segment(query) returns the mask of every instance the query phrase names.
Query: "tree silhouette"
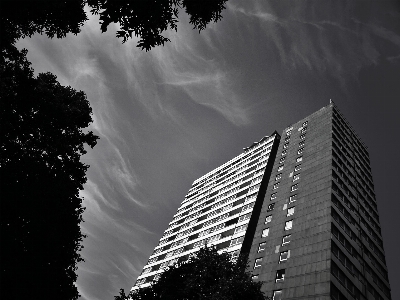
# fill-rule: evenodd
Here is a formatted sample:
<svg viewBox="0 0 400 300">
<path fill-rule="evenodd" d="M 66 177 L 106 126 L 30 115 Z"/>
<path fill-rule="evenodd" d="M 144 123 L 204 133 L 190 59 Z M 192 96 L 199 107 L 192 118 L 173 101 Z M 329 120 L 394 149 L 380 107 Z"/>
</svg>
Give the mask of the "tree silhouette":
<svg viewBox="0 0 400 300">
<path fill-rule="evenodd" d="M 260 300 L 265 300 L 269 299 L 261 291 L 262 282 L 256 282 L 251 279 L 251 275 L 246 269 L 247 265 L 247 261 L 244 256 L 239 258 L 237 262 L 232 261 L 230 255 L 226 253 L 218 254 L 216 248 L 210 248 L 206 247 L 199 250 L 196 255 L 187 262 L 170 267 L 163 272 L 157 282 L 148 287 L 133 291 L 131 291 L 127 296 L 122 288 L 119 296 L 115 296 L 115 300 L 154 300 L 158 299 L 167 300 L 205 299 L 210 300 L 241 300 L 245 299 Z"/>
<path fill-rule="evenodd" d="M 60 1 L 46 0 L 36 1 L 14 0 L 3 0 L 1 4 L 1 21 L 0 26 L 2 43 L 11 44 L 20 38 L 31 36 L 35 33 L 44 33 L 51 38 L 55 36 L 59 38 L 65 37 L 67 33 L 78 34 L 87 17 L 83 7 L 87 4 L 92 14 L 99 14 L 101 23 L 100 30 L 106 32 L 108 27 L 112 23 L 118 24 L 120 28 L 117 33 L 117 37 L 121 37 L 125 43 L 132 36 L 140 37 L 137 46 L 147 51 L 158 45 L 162 45 L 170 40 L 161 34 L 168 29 L 177 30 L 178 14 L 183 9 L 189 16 L 194 29 L 201 31 L 211 22 L 216 22 L 223 18 L 221 14 L 228 0 L 214 0 L 210 1 L 198 0 L 152 0 L 140 1 L 118 0 L 66 0 Z"/>
<path fill-rule="evenodd" d="M 2 249 L 1 256 L 1 291 L 2 299 L 19 299 L 23 297 L 18 291 L 30 292 L 25 297 L 36 299 L 44 299 L 48 295 L 53 295 L 58 299 L 77 299 L 78 293 L 74 283 L 76 279 L 76 264 L 80 259 L 79 252 L 83 236 L 79 227 L 83 210 L 78 192 L 83 188 L 87 166 L 80 162 L 80 158 L 85 152 L 84 145 L 95 146 L 97 137 L 91 132 L 83 132 L 82 128 L 87 127 L 92 120 L 91 109 L 84 93 L 60 85 L 51 73 L 40 74 L 35 78 L 26 57 L 26 50 L 21 52 L 17 51 L 2 60 L 0 65 L 1 87 L 0 125 L 1 131 L 0 156 L 1 215 L 0 224 Z"/>
<path fill-rule="evenodd" d="M 169 39 L 162 35 L 168 28 L 176 30 L 179 10 L 185 10 L 189 15 L 191 24 L 201 32 L 209 22 L 220 20 L 226 0 L 201 1 L 181 0 L 112 1 L 108 0 L 39 0 L 35 1 L 17 0 L 2 0 L 0 4 L 0 98 L 0 126 L 1 130 L 0 159 L 1 217 L 0 224 L 2 249 L 1 256 L 1 299 L 38 298 L 77 299 L 76 276 L 76 263 L 81 260 L 79 252 L 83 236 L 79 228 L 83 210 L 79 193 L 86 181 L 85 173 L 88 167 L 78 160 L 85 152 L 84 145 L 95 146 L 97 137 L 91 132 L 81 131 L 92 121 L 91 109 L 84 93 L 60 85 L 51 73 L 40 74 L 35 77 L 26 56 L 27 50 L 19 51 L 14 44 L 20 39 L 38 33 L 43 33 L 50 37 L 64 38 L 68 33 L 78 34 L 87 17 L 84 7 L 88 5 L 91 13 L 100 15 L 102 33 L 112 23 L 119 23 L 120 29 L 116 34 L 124 41 L 133 36 L 139 37 L 138 47 L 147 51 L 158 45 L 163 45 Z M 18 291 L 27 293 L 22 295 Z"/>
</svg>

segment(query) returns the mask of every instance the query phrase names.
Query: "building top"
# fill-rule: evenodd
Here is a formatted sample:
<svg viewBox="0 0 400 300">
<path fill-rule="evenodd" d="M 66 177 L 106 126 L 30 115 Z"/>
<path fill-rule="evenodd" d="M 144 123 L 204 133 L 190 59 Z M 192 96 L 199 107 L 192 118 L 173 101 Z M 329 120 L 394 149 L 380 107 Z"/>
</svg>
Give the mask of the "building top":
<svg viewBox="0 0 400 300">
<path fill-rule="evenodd" d="M 242 157 L 246 155 L 249 150 L 255 150 L 257 147 L 262 145 L 266 143 L 272 142 L 276 137 L 276 136 L 280 136 L 275 130 L 270 136 L 266 136 L 264 137 L 258 142 L 253 143 L 251 146 L 242 149 L 245 151 L 227 162 L 209 172 L 197 179 L 193 182 L 193 186 L 199 183 L 203 180 L 213 175 L 226 168 L 239 161 Z"/>
<path fill-rule="evenodd" d="M 367 154 L 368 154 L 368 146 L 364 143 L 360 137 L 344 116 L 335 102 L 330 99 L 330 104 L 321 108 L 321 109 L 314 113 L 314 114 L 318 112 L 319 111 L 327 108 L 328 107 L 334 107 L 336 112 L 339 114 L 342 119 L 346 124 L 349 128 L 351 132 L 365 149 Z M 294 124 L 291 124 L 287 126 L 285 130 L 288 132 L 293 125 Z M 313 114 L 311 114 L 311 115 L 307 117 L 311 117 Z"/>
<path fill-rule="evenodd" d="M 278 134 L 277 131 L 275 131 L 269 136 L 264 136 L 260 141 L 256 142 L 254 142 L 251 146 L 243 148 L 243 149 L 245 152 L 249 150 L 258 145 L 270 137 L 273 137 Z"/>
</svg>

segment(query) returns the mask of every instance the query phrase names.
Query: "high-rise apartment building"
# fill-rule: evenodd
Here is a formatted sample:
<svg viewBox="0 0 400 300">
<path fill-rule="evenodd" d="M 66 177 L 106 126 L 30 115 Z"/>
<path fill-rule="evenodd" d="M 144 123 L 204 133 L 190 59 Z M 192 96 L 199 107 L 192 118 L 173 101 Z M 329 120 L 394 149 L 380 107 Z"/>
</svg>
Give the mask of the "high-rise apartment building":
<svg viewBox="0 0 400 300">
<path fill-rule="evenodd" d="M 221 251 L 230 251 L 234 257 L 243 252 L 249 253 L 262 204 L 279 143 L 280 137 L 275 131 L 271 136 L 266 136 L 256 143 L 244 149 L 243 153 L 235 157 L 226 163 L 194 181 L 184 200 L 154 250 L 137 281 L 133 289 L 148 286 L 152 281 L 157 280 L 164 268 L 175 263 L 185 261 L 207 243 L 209 245 L 214 245 Z"/>
<path fill-rule="evenodd" d="M 245 149 L 244 153 L 195 181 L 137 281 L 134 288 L 147 285 L 159 275 L 163 267 L 185 260 L 206 243 L 216 245 L 218 249 L 237 255 L 241 252 L 248 253 L 253 279 L 264 282 L 262 289 L 275 300 L 284 299 L 366 299 L 391 300 L 390 289 L 377 208 L 367 148 L 333 103 L 285 129 L 280 136 L 276 133 Z"/>
<path fill-rule="evenodd" d="M 253 270 L 253 279 L 264 281 L 263 290 L 267 291 L 277 299 L 390 299 L 390 290 L 377 208 L 367 148 L 362 143 L 352 128 L 334 105 L 330 104 L 284 130 L 265 196 L 249 257 Z"/>
</svg>

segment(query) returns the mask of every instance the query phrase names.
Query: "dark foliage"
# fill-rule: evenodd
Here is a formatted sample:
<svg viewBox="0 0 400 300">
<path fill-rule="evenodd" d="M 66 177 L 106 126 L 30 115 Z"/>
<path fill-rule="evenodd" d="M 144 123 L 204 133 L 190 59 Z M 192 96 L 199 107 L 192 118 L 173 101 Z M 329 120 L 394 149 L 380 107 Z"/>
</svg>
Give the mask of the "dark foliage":
<svg viewBox="0 0 400 300">
<path fill-rule="evenodd" d="M 15 43 L 18 39 L 31 36 L 35 33 L 44 33 L 51 38 L 55 37 L 60 38 L 65 37 L 67 33 L 71 33 L 76 34 L 80 32 L 80 28 L 87 19 L 86 14 L 83 9 L 85 4 L 84 0 L 56 0 L 58 1 L 42 0 L 29 1 L 23 0 L 1 0 L 1 19 L 0 28 L 2 48 Z"/>
<path fill-rule="evenodd" d="M 218 22 L 222 18 L 221 13 L 227 0 L 160 0 L 130 1 L 88 0 L 88 4 L 92 8 L 91 12 L 100 15 L 102 33 L 106 31 L 108 26 L 112 23 L 120 23 L 120 29 L 117 33 L 117 37 L 122 37 L 124 42 L 133 35 L 140 38 L 137 46 L 147 51 L 158 45 L 162 45 L 169 40 L 161 34 L 169 28 L 175 30 L 177 29 L 179 7 L 186 10 L 190 17 L 190 24 L 194 25 L 194 29 L 203 30 L 209 22 Z"/>
<path fill-rule="evenodd" d="M 57 81 L 55 76 L 49 73 L 41 74 L 35 78 L 26 57 L 26 50 L 19 52 L 15 49 L 6 58 L 2 57 L 0 64 L 1 85 L 0 90 L 0 124 L 1 132 L 0 157 L 1 217 L 0 221 L 1 237 L 1 291 L 2 299 L 20 299 L 24 297 L 35 299 L 44 299 L 51 295 L 58 299 L 77 299 L 78 293 L 74 283 L 76 279 L 76 263 L 81 259 L 79 252 L 83 236 L 79 227 L 83 210 L 78 192 L 86 181 L 85 172 L 88 167 L 80 162 L 81 155 L 85 153 L 84 144 L 94 147 L 97 137 L 91 132 L 83 132 L 82 128 L 87 127 L 92 120 L 91 109 L 84 93 L 76 91 L 70 87 L 63 87 Z"/>
<path fill-rule="evenodd" d="M 205 29 L 208 23 L 218 21 L 222 18 L 221 14 L 227 0 L 146 0 L 140 1 L 118 0 L 64 0 L 60 1 L 46 0 L 27 1 L 23 0 L 1 0 L 1 21 L 0 25 L 2 46 L 12 44 L 20 38 L 29 37 L 36 33 L 44 33 L 51 38 L 55 36 L 59 38 L 65 37 L 67 33 L 77 34 L 87 18 L 84 8 L 86 3 L 91 9 L 91 13 L 100 15 L 101 31 L 105 32 L 111 23 L 119 23 L 120 29 L 117 33 L 117 37 L 121 37 L 125 43 L 132 36 L 139 37 L 138 47 L 147 51 L 158 45 L 162 45 L 170 40 L 161 34 L 168 29 L 177 30 L 178 15 L 179 9 L 184 9 L 190 17 L 190 23 L 199 31 Z"/>
<path fill-rule="evenodd" d="M 246 271 L 247 261 L 242 257 L 236 263 L 231 261 L 230 257 L 227 253 L 219 254 L 215 248 L 202 248 L 195 257 L 188 262 L 170 267 L 162 274 L 158 281 L 149 287 L 140 289 L 127 295 L 122 289 L 119 296 L 115 296 L 115 300 L 154 300 L 158 299 L 167 300 L 171 299 L 178 300 L 196 299 L 219 300 L 241 300 L 245 299 L 260 300 L 264 300 L 268 299 L 260 290 L 262 283 L 252 281 L 250 273 Z"/>
<path fill-rule="evenodd" d="M 204 1 L 176 0 L 117 1 L 105 0 L 38 0 L 34 1 L 18 0 L 1 0 L 0 5 L 0 45 L 1 49 L 0 66 L 0 126 L 1 130 L 0 157 L 1 218 L 0 222 L 1 238 L 1 296 L 5 299 L 19 299 L 25 297 L 36 299 L 56 298 L 61 299 L 75 299 L 79 296 L 76 287 L 76 263 L 81 260 L 79 252 L 83 236 L 80 231 L 79 225 L 82 220 L 82 201 L 78 194 L 86 180 L 85 173 L 88 167 L 79 161 L 81 155 L 85 153 L 84 144 L 94 147 L 97 138 L 92 133 L 81 131 L 91 123 L 91 109 L 84 93 L 60 85 L 50 72 L 35 77 L 26 56 L 26 50 L 18 51 L 15 44 L 18 39 L 31 36 L 36 33 L 44 33 L 49 37 L 65 37 L 67 33 L 78 34 L 87 17 L 83 7 L 88 4 L 92 12 L 100 15 L 102 32 L 106 31 L 109 24 L 119 22 L 122 29 L 117 34 L 125 41 L 133 35 L 140 37 L 138 47 L 148 50 L 157 45 L 163 45 L 168 39 L 160 35 L 169 28 L 175 29 L 179 8 L 185 9 L 195 29 L 202 30 L 210 21 L 219 21 L 226 0 Z"/>
</svg>

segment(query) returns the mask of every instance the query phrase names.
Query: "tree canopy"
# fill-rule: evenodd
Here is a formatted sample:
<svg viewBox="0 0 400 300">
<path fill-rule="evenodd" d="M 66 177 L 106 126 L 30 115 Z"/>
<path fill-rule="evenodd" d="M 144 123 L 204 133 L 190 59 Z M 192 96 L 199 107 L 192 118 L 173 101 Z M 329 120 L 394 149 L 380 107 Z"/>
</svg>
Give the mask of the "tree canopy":
<svg viewBox="0 0 400 300">
<path fill-rule="evenodd" d="M 88 166 L 80 162 L 80 157 L 86 153 L 85 145 L 92 147 L 96 144 L 97 137 L 85 128 L 92 122 L 90 105 L 84 92 L 60 85 L 52 73 L 43 73 L 35 77 L 26 56 L 27 50 L 19 51 L 14 44 L 21 38 L 30 37 L 36 33 L 45 34 L 49 37 L 63 38 L 69 33 L 78 34 L 87 18 L 87 11 L 100 16 L 100 29 L 104 33 L 111 23 L 119 24 L 117 35 L 124 42 L 134 36 L 139 38 L 137 46 L 147 51 L 170 40 L 163 35 L 167 29 L 177 30 L 178 13 L 185 9 L 195 30 L 203 31 L 208 23 L 220 20 L 226 0 L 201 1 L 193 0 L 152 0 L 140 1 L 118 0 L 39 0 L 35 1 L 17 0 L 1 0 L 0 5 L 0 126 L 1 130 L 0 157 L 1 216 L 0 223 L 2 249 L 1 258 L 1 295 L 3 299 L 38 298 L 77 299 L 79 295 L 75 285 L 77 262 L 82 260 L 79 253 L 83 236 L 79 226 L 82 220 L 82 199 L 78 196 L 86 180 L 85 174 Z M 20 295 L 17 291 L 24 291 L 28 296 Z"/>
<path fill-rule="evenodd" d="M 19 299 L 23 297 L 17 291 L 26 291 L 31 298 L 40 299 L 47 298 L 43 295 L 57 295 L 56 299 L 77 299 L 78 293 L 75 285 L 76 277 L 76 263 L 81 260 L 79 252 L 83 236 L 79 228 L 83 210 L 79 193 L 86 180 L 85 173 L 88 167 L 79 161 L 81 156 L 86 153 L 85 144 L 93 148 L 97 138 L 91 131 L 82 131 L 92 122 L 90 105 L 84 93 L 59 84 L 52 73 L 39 74 L 36 78 L 26 58 L 26 51 L 16 52 L 1 61 L 0 68 L 1 83 L 0 90 L 0 125 L 1 131 L 0 160 L 1 214 L 0 223 L 2 250 L 1 257 L 1 295 L 6 299 Z"/>
<path fill-rule="evenodd" d="M 231 256 L 226 253 L 218 254 L 216 248 L 210 248 L 206 247 L 199 250 L 189 261 L 172 266 L 166 269 L 161 275 L 157 282 L 148 287 L 132 291 L 127 296 L 122 289 L 119 296 L 115 296 L 115 300 L 152 300 L 161 299 L 166 300 L 170 299 L 179 300 L 196 299 L 213 300 L 241 300 L 245 299 L 260 300 L 264 300 L 269 299 L 261 291 L 262 282 L 256 282 L 251 279 L 251 274 L 246 270 L 247 266 L 247 261 L 245 257 L 241 257 L 235 262 L 231 260 Z"/>
<path fill-rule="evenodd" d="M 33 1 L 17 0 L 3 0 L 1 4 L 1 35 L 2 43 L 14 43 L 17 39 L 43 32 L 50 37 L 65 37 L 67 33 L 76 34 L 80 32 L 80 28 L 88 18 L 84 8 L 86 4 L 92 14 L 100 15 L 100 30 L 105 32 L 110 24 L 115 23 L 121 28 L 117 31 L 117 37 L 121 37 L 123 42 L 134 36 L 139 38 L 137 46 L 147 51 L 156 46 L 161 45 L 170 40 L 162 34 L 169 29 L 177 30 L 178 14 L 183 9 L 189 16 L 194 29 L 201 31 L 211 22 L 216 22 L 223 18 L 221 14 L 227 0 L 202 1 L 198 0 L 152 0 L 140 1 L 118 0 L 64 0 L 60 1 L 46 0 Z"/>
</svg>

